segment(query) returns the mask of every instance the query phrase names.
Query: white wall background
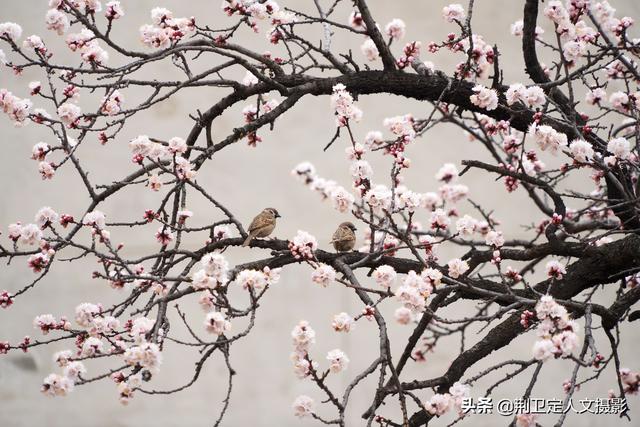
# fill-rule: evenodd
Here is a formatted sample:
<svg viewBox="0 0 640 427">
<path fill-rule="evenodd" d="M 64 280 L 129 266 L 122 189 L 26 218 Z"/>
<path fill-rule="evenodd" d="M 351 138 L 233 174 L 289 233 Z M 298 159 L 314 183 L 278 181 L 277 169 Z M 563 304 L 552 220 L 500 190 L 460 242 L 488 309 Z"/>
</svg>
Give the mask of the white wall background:
<svg viewBox="0 0 640 427">
<path fill-rule="evenodd" d="M 265 296 L 254 332 L 232 348 L 233 367 L 237 370 L 231 407 L 223 426 L 311 425 L 294 419 L 289 406 L 297 394 L 306 393 L 320 400 L 321 396 L 309 383 L 297 381 L 290 367 L 290 329 L 302 318 L 309 320 L 319 334 L 313 355 L 322 362 L 327 351 L 340 346 L 351 358 L 353 368 L 330 382 L 335 387 L 347 385 L 358 368 L 363 368 L 378 355 L 376 326 L 360 322 L 355 332 L 347 336 L 334 333 L 329 325 L 333 315 L 343 310 L 355 315 L 363 308 L 353 294 L 337 287 L 319 289 L 310 282 L 308 270 L 296 266 L 284 272 L 282 281 Z M 348 162 L 343 155 L 344 139 L 324 154 L 322 148 L 333 134 L 333 120 L 327 98 L 305 99 L 276 124 L 275 132 L 261 132 L 265 141 L 253 150 L 240 143 L 221 152 L 199 172 L 198 181 L 246 222 L 264 206 L 275 206 L 284 216 L 275 233 L 280 238 L 292 237 L 299 228 L 318 236 L 322 247 L 328 247 L 329 236 L 343 217 L 288 175 L 298 162 L 312 159 L 319 174 L 349 187 Z M 62 347 L 38 348 L 25 355 L 15 353 L 0 357 L 0 426 L 80 426 L 117 427 L 210 426 L 220 410 L 226 382 L 225 370 L 217 358 L 208 363 L 199 382 L 181 394 L 165 397 L 138 395 L 128 407 L 119 405 L 114 384 L 108 381 L 82 387 L 65 399 L 47 399 L 38 392 L 43 377 L 55 369 L 50 356 Z M 2 155 L 0 229 L 17 220 L 28 222 L 42 205 L 80 217 L 87 204 L 86 194 L 70 168 L 61 169 L 52 182 L 40 180 L 35 162 L 29 160 L 32 144 L 51 137 L 36 126 L 16 130 L 4 117 L 0 121 Z M 201 88 L 183 93 L 139 116 L 106 148 L 88 139 L 78 152 L 94 183 L 108 183 L 135 170 L 126 143 L 139 133 L 166 138 L 176 135 L 186 137 L 192 124 L 186 115 L 207 108 L 222 96 L 222 90 Z M 8 310 L 0 310 L 0 339 L 15 342 L 26 334 L 37 336 L 30 323 L 40 313 L 71 316 L 76 305 L 85 301 L 111 303 L 119 297 L 106 284 L 89 278 L 96 263 L 90 258 L 81 263 L 55 265 L 47 279 Z M 433 191 L 437 186 L 433 176 L 442 163 L 487 156 L 479 145 L 468 141 L 454 126 L 442 126 L 411 146 L 408 153 L 415 165 L 405 173 L 407 185 L 418 192 Z M 477 1 L 472 29 L 500 47 L 506 83 L 524 79 L 519 39 L 510 36 L 509 25 L 521 17 L 522 1 Z M 126 17 L 116 24 L 116 39 L 139 50 L 137 27 L 149 21 L 148 12 L 154 6 L 166 6 L 178 16 L 196 16 L 199 22 L 218 28 L 231 22 L 219 9 L 220 0 L 124 1 Z M 370 0 L 371 8 L 381 25 L 398 16 L 407 22 L 407 40 L 436 41 L 455 29 L 441 20 L 440 11 L 447 1 L 396 1 Z M 541 219 L 521 191 L 508 195 L 500 184 L 471 171 L 462 181 L 471 188 L 472 198 L 494 208 L 496 217 L 502 220 L 506 234 L 524 236 L 522 226 Z M 35 33 L 43 36 L 60 64 L 73 58 L 57 37 L 44 29 L 45 1 L 0 2 L 0 18 L 22 24 L 25 36 Z M 382 118 L 410 112 L 419 117 L 429 114 L 429 106 L 397 97 L 379 96 L 359 99 L 366 118 L 354 128 L 359 139 L 372 129 L 382 129 Z M 124 192 L 101 207 L 111 220 L 139 218 L 146 209 L 156 206 L 162 195 L 143 190 Z M 167 347 L 163 369 L 154 381 L 154 388 L 176 387 L 189 379 L 196 356 L 184 349 Z M 413 364 L 402 374 L 404 379 L 427 379 L 442 373 L 460 350 L 458 341 L 443 342 L 424 364 Z M 562 397 L 561 381 L 568 377 L 572 365 L 564 361 L 550 361 L 532 395 L 539 397 Z M 112 241 L 126 241 L 126 253 L 135 256 L 156 249 L 153 226 L 134 232 L 112 229 Z M 33 276 L 20 259 L 0 268 L 0 289 L 16 291 Z M 17 78 L 4 70 L 0 71 L 0 86 L 26 97 L 28 81 L 45 79 L 30 70 Z M 359 416 L 371 401 L 372 382 L 355 391 L 348 425 L 363 425 Z M 523 336 L 490 360 L 529 357 L 533 336 Z M 627 337 L 620 351 L 625 365 L 640 370 L 634 345 L 640 337 L 636 329 L 623 328 Z M 196 213 L 192 223 L 208 224 L 222 217 L 202 199 L 192 198 L 189 208 Z M 220 139 L 241 122 L 240 106 L 232 109 L 214 124 L 214 139 Z M 573 416 L 567 426 L 631 425 L 614 417 Z M 577 398 L 606 397 L 607 389 L 616 387 L 611 371 L 598 387 L 583 387 Z M 529 377 L 525 375 L 497 389 L 494 398 L 521 396 Z M 633 0 L 611 1 L 621 15 L 640 17 L 640 4 Z M 272 49 L 262 34 L 254 35 L 244 30 L 239 39 L 260 50 Z M 412 329 L 392 326 L 392 337 L 396 358 Z M 376 180 L 387 183 L 387 159 L 371 155 Z M 495 416 L 477 416 L 460 424 L 490 426 L 509 422 Z M 360 61 L 359 40 L 349 42 L 337 34 L 333 47 L 342 52 L 349 46 Z M 439 55 L 433 59 L 438 68 L 450 73 L 460 57 Z M 236 250 L 227 251 L 232 262 L 240 262 L 268 255 Z M 197 328 L 202 322 L 203 315 L 193 300 L 183 306 Z M 178 75 L 166 66 L 152 69 L 153 75 L 160 79 Z M 311 11 L 312 2 L 297 0 L 281 3 Z M 350 11 L 343 6 L 333 19 L 345 21 Z M 458 306 L 450 314 L 461 316 L 474 305 Z M 481 383 L 472 395 L 481 396 L 488 383 Z M 124 91 L 131 101 L 142 95 L 135 91 Z M 90 374 L 99 372 L 100 366 L 89 364 Z M 418 395 L 425 400 L 432 394 L 426 390 Z M 442 260 L 457 254 L 442 251 Z M 97 102 L 86 97 L 82 106 Z M 632 409 L 638 404 L 636 396 L 631 398 Z M 478 338 L 470 333 L 468 346 Z M 608 346 L 601 339 L 600 346 L 604 352 Z M 113 54 L 112 64 L 122 61 Z"/>
</svg>

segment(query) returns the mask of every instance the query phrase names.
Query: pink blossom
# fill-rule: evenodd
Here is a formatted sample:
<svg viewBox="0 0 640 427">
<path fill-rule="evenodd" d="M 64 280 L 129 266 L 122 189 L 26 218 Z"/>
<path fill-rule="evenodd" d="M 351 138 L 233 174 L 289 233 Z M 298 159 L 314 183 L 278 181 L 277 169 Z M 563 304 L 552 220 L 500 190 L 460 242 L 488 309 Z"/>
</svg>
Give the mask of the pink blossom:
<svg viewBox="0 0 640 427">
<path fill-rule="evenodd" d="M 11 22 L 0 23 L 0 36 L 5 37 L 15 42 L 20 38 L 22 34 L 22 30 L 21 26 L 15 23 Z"/>
<path fill-rule="evenodd" d="M 138 346 L 134 346 L 127 349 L 124 354 L 125 362 L 131 366 L 140 366 L 147 369 L 153 373 L 157 373 L 159 369 L 159 366 L 162 362 L 162 355 L 157 344 L 145 342 Z"/>
<path fill-rule="evenodd" d="M 73 391 L 74 385 L 73 381 L 67 377 L 52 373 L 45 378 L 42 385 L 41 390 L 42 393 L 49 397 L 60 396 L 66 396 L 69 392 Z"/>
<path fill-rule="evenodd" d="M 81 354 L 84 357 L 91 357 L 103 353 L 103 349 L 104 345 L 102 341 L 98 338 L 94 337 L 88 337 L 82 345 Z"/>
<path fill-rule="evenodd" d="M 481 85 L 476 85 L 473 89 L 474 95 L 471 95 L 470 98 L 471 103 L 475 105 L 488 111 L 495 110 L 498 106 L 498 96 L 496 91 L 492 89 L 487 88 Z"/>
<path fill-rule="evenodd" d="M 456 3 L 443 7 L 442 12 L 443 17 L 446 21 L 451 23 L 456 21 L 461 22 L 465 19 L 465 12 L 463 6 L 460 4 L 454 4 Z"/>
<path fill-rule="evenodd" d="M 22 244 L 31 245 L 35 245 L 39 243 L 43 236 L 40 226 L 39 228 L 36 224 L 28 224 L 21 227 L 20 232 L 19 242 Z"/>
<path fill-rule="evenodd" d="M 103 114 L 111 116 L 117 114 L 121 111 L 121 106 L 124 101 L 124 97 L 122 95 L 119 90 L 115 90 L 107 97 L 103 98 L 100 109 Z"/>
<path fill-rule="evenodd" d="M 235 280 L 236 283 L 242 286 L 243 289 L 250 289 L 254 290 L 259 291 L 263 289 L 268 285 L 267 280 L 264 273 L 261 271 L 249 269 L 246 269 L 239 272 L 236 277 Z"/>
<path fill-rule="evenodd" d="M 342 351 L 338 349 L 335 349 L 328 352 L 327 357 L 326 357 L 330 364 L 330 371 L 333 373 L 338 373 L 346 369 L 350 361 L 346 354 Z"/>
<path fill-rule="evenodd" d="M 625 112 L 629 111 L 630 104 L 629 97 L 626 93 L 621 91 L 618 91 L 611 94 L 609 98 L 609 101 L 615 109 L 621 112 Z"/>
<path fill-rule="evenodd" d="M 106 4 L 105 13 L 105 17 L 109 20 L 115 20 L 120 18 L 124 16 L 124 12 L 120 4 L 120 1 L 111 1 Z"/>
<path fill-rule="evenodd" d="M 436 394 L 429 400 L 424 403 L 425 408 L 431 415 L 441 416 L 445 414 L 449 411 L 451 404 L 451 396 L 447 393 L 445 394 Z"/>
<path fill-rule="evenodd" d="M 456 221 L 456 229 L 458 233 L 464 236 L 471 236 L 475 230 L 477 225 L 477 220 L 468 215 L 465 215 Z"/>
<path fill-rule="evenodd" d="M 368 191 L 367 191 L 363 199 L 374 211 L 378 213 L 384 210 L 388 211 L 390 209 L 392 200 L 392 195 L 391 191 L 383 185 L 377 185 Z"/>
<path fill-rule="evenodd" d="M 313 259 L 314 255 L 313 253 L 317 250 L 318 244 L 316 238 L 307 232 L 302 230 L 298 230 L 296 236 L 290 241 L 288 246 L 293 256 L 297 259 Z"/>
<path fill-rule="evenodd" d="M 35 217 L 35 221 L 38 226 L 42 229 L 44 229 L 49 226 L 58 221 L 59 216 L 52 208 L 45 206 L 40 209 L 37 213 Z"/>
<path fill-rule="evenodd" d="M 331 97 L 331 104 L 337 116 L 336 121 L 338 127 L 346 126 L 349 120 L 352 120 L 356 122 L 360 121 L 363 112 L 354 104 L 353 98 L 346 88 L 343 84 L 336 84 L 333 88 L 333 93 Z"/>
<path fill-rule="evenodd" d="M 363 19 L 362 18 L 361 14 L 355 10 L 353 10 L 350 14 L 348 21 L 349 21 L 349 25 L 354 29 L 359 30 L 363 30 L 367 27 L 366 26 Z"/>
<path fill-rule="evenodd" d="M 96 43 L 91 43 L 81 52 L 81 56 L 84 61 L 93 65 L 101 65 L 105 64 L 108 60 L 109 56 L 108 52 L 101 47 Z"/>
<path fill-rule="evenodd" d="M 399 40 L 405 37 L 406 29 L 406 24 L 401 20 L 396 18 L 389 22 L 385 27 L 385 31 L 388 36 L 395 40 Z"/>
<path fill-rule="evenodd" d="M 516 427 L 535 427 L 539 424 L 537 423 L 538 415 L 539 414 L 530 414 L 526 413 L 528 414 L 520 414 L 516 415 Z"/>
<path fill-rule="evenodd" d="M 394 317 L 398 323 L 402 325 L 406 325 L 413 321 L 413 314 L 412 310 L 406 307 L 402 306 L 402 307 L 397 308 L 394 313 Z"/>
<path fill-rule="evenodd" d="M 225 317 L 221 312 L 214 311 L 207 314 L 204 323 L 207 332 L 217 335 L 221 335 L 230 330 L 232 325 Z"/>
<path fill-rule="evenodd" d="M 458 258 L 456 258 L 449 261 L 447 265 L 448 267 L 448 275 L 455 279 L 459 277 L 465 273 L 469 268 L 467 262 L 462 260 Z"/>
<path fill-rule="evenodd" d="M 294 328 L 291 333 L 292 338 L 294 347 L 299 351 L 306 352 L 311 344 L 315 344 L 315 331 L 310 327 L 308 322 L 302 319 Z"/>
<path fill-rule="evenodd" d="M 311 417 L 314 412 L 315 408 L 315 403 L 313 399 L 308 396 L 304 395 L 299 395 L 295 400 L 292 406 L 294 411 L 294 415 L 299 418 Z"/>
<path fill-rule="evenodd" d="M 377 48 L 375 44 L 371 38 L 367 38 L 361 46 L 360 48 L 362 53 L 367 59 L 369 61 L 374 61 L 379 58 L 379 53 Z"/>
<path fill-rule="evenodd" d="M 38 51 L 38 52 L 42 53 L 46 52 L 46 48 L 44 43 L 40 37 L 36 35 L 31 35 L 24 40 L 23 45 L 25 48 Z"/>
<path fill-rule="evenodd" d="M 577 161 L 583 163 L 587 162 L 593 159 L 594 155 L 594 151 L 590 143 L 582 139 L 578 139 L 571 142 L 569 147 L 572 157 Z"/>
<path fill-rule="evenodd" d="M 321 263 L 314 270 L 311 276 L 313 282 L 325 287 L 335 280 L 336 275 L 336 271 L 329 265 Z"/>
<path fill-rule="evenodd" d="M 353 328 L 355 324 L 354 319 L 345 312 L 340 313 L 335 315 L 332 322 L 332 328 L 337 332 L 350 332 Z"/>
<path fill-rule="evenodd" d="M 546 125 L 537 125 L 534 123 L 529 128 L 529 134 L 533 135 L 535 141 L 542 151 L 549 150 L 552 154 L 556 154 L 560 146 L 567 146 L 567 136 Z"/>
<path fill-rule="evenodd" d="M 77 105 L 67 102 L 59 107 L 57 111 L 58 115 L 64 124 L 69 128 L 75 127 L 79 118 L 81 115 L 81 109 Z"/>
<path fill-rule="evenodd" d="M 607 145 L 607 150 L 611 153 L 617 158 L 623 160 L 628 159 L 631 153 L 631 147 L 629 142 L 625 137 L 615 138 L 610 140 Z"/>
<path fill-rule="evenodd" d="M 458 179 L 459 173 L 455 165 L 451 163 L 446 163 L 439 169 L 435 176 L 437 180 L 447 183 L 454 182 Z"/>
<path fill-rule="evenodd" d="M 351 211 L 355 198 L 351 193 L 341 186 L 336 186 L 330 193 L 330 197 L 332 202 L 335 209 L 342 213 Z"/>
<path fill-rule="evenodd" d="M 106 225 L 105 216 L 103 212 L 96 210 L 89 212 L 84 216 L 83 220 L 83 224 L 89 226 L 94 227 L 98 229 L 104 229 Z"/>
<path fill-rule="evenodd" d="M 69 21 L 65 13 L 62 12 L 57 9 L 50 9 L 45 16 L 45 22 L 48 30 L 56 31 L 58 35 L 64 34 L 69 28 Z"/>
<path fill-rule="evenodd" d="M 161 245 L 165 246 L 172 242 L 174 239 L 174 233 L 167 227 L 163 225 L 163 226 L 159 227 L 155 234 L 156 239 Z"/>
<path fill-rule="evenodd" d="M 397 277 L 397 274 L 394 268 L 388 265 L 381 265 L 375 269 L 372 275 L 377 284 L 382 287 L 388 289 L 393 285 Z"/>
<path fill-rule="evenodd" d="M 225 285 L 228 281 L 229 267 L 229 263 L 221 253 L 213 252 L 204 255 L 199 261 L 208 275 L 214 278 L 218 285 Z"/>
</svg>

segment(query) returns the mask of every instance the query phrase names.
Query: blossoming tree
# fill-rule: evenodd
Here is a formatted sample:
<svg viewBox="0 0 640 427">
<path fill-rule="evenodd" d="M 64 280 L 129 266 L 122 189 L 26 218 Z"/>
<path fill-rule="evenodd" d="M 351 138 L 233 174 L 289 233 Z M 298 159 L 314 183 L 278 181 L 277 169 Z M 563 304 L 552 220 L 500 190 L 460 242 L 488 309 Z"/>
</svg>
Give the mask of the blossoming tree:
<svg viewBox="0 0 640 427">
<path fill-rule="evenodd" d="M 366 377 L 376 377 L 378 385 L 363 416 L 366 424 L 424 426 L 449 412 L 459 419 L 468 415 L 462 406 L 480 378 L 495 377 L 495 386 L 528 374 L 523 396 L 528 397 L 544 364 L 562 357 L 573 367 L 565 386 L 565 406 L 579 385 L 612 376 L 617 386 L 608 396 L 615 399 L 638 393 L 640 374 L 625 367 L 618 352 L 621 324 L 640 318 L 633 307 L 640 297 L 640 223 L 638 195 L 640 112 L 640 39 L 631 38 L 633 19 L 617 16 L 607 0 L 524 1 L 522 20 L 511 25 L 512 36 L 520 38 L 529 82 L 503 82 L 499 48 L 472 31 L 473 0 L 467 5 L 452 4 L 441 10 L 452 31 L 441 40 L 403 42 L 406 24 L 400 19 L 378 24 L 365 0 L 314 1 L 313 15 L 269 0 L 223 0 L 222 7 L 230 22 L 225 28 L 211 28 L 198 17 L 175 17 L 169 9 L 153 8 L 150 22 L 139 29 L 141 47 L 132 51 L 111 39 L 125 13 L 119 1 L 51 0 L 45 16 L 46 36 L 24 36 L 18 23 L 0 23 L 0 62 L 18 75 L 25 69 L 39 69 L 43 80 L 0 92 L 0 106 L 14 126 L 39 126 L 50 130 L 50 140 L 34 144 L 32 157 L 42 178 L 54 184 L 58 169 L 74 170 L 85 189 L 86 209 L 81 212 L 57 212 L 44 205 L 31 223 L 9 223 L 0 246 L 0 258 L 26 264 L 34 273 L 22 285 L 0 292 L 0 305 L 9 311 L 26 292 L 36 293 L 54 264 L 63 261 L 100 263 L 92 278 L 108 282 L 122 298 L 114 305 L 79 301 L 74 314 L 41 314 L 33 322 L 44 336 L 15 342 L 0 341 L 0 354 L 65 341 L 70 348 L 53 356 L 60 369 L 43 379 L 42 393 L 60 397 L 91 381 L 115 381 L 119 400 L 126 405 L 136 393 L 171 394 L 193 385 L 209 358 L 225 359 L 229 374 L 228 394 L 216 426 L 229 409 L 233 370 L 229 363 L 230 347 L 251 335 L 262 297 L 278 282 L 281 269 L 295 263 L 308 266 L 310 283 L 350 288 L 362 302 L 360 312 L 335 314 L 331 325 L 335 332 L 349 334 L 357 322 L 375 322 L 379 349 L 367 366 L 353 366 L 344 351 L 334 348 L 324 358 L 314 352 L 315 331 L 305 319 L 292 328 L 292 364 L 296 376 L 317 385 L 317 397 L 299 396 L 293 404 L 295 415 L 344 426 L 350 396 Z M 254 238 L 244 250 L 271 249 L 270 257 L 233 266 L 225 259 L 224 249 L 244 243 L 248 231 L 198 176 L 198 171 L 224 149 L 261 144 L 261 132 L 308 96 L 327 96 L 336 126 L 328 132 L 327 156 L 346 150 L 353 182 L 345 187 L 318 175 L 312 163 L 300 163 L 291 173 L 367 232 L 363 246 L 345 254 L 319 249 L 316 237 L 302 230 L 288 240 Z M 137 171 L 104 185 L 95 182 L 81 160 L 78 147 L 116 140 L 137 114 L 171 98 L 180 90 L 202 86 L 227 88 L 228 94 L 194 116 L 194 125 L 177 136 L 149 135 L 154 129 L 136 129 L 140 135 L 128 142 Z M 422 160 L 407 158 L 407 149 L 435 126 L 452 123 L 487 150 L 487 160 L 461 158 L 459 164 L 447 163 L 436 173 L 440 188 L 406 188 L 402 173 Z M 502 180 L 505 193 L 524 191 L 541 219 L 525 240 L 508 237 L 488 208 L 473 203 L 460 177 L 471 168 L 482 171 L 487 180 Z M 422 101 L 431 111 L 425 116 L 405 115 L 384 119 L 385 132 L 363 131 L 357 95 L 399 95 Z M 446 337 L 462 335 L 470 325 L 484 325 L 477 341 L 461 350 L 445 371 L 432 377 L 406 378 L 406 365 L 419 362 Z M 171 390 L 154 390 L 166 343 L 200 351 L 200 359 L 183 385 Z M 143 185 L 164 195 L 161 205 L 139 217 L 112 221 L 100 210 L 113 196 Z M 141 226 L 156 223 L 157 249 L 135 259 L 111 240 L 110 229 Z M 488 369 L 477 370 L 476 365 L 523 333 L 537 337 L 528 360 L 491 360 Z M 177 309 L 191 339 L 187 342 L 173 337 L 168 315 L 178 301 L 196 299 L 205 312 L 194 325 Z M 204 196 L 220 218 L 206 227 L 191 227 L 188 195 Z M 233 132 L 222 139 L 211 134 L 212 124 L 236 104 L 246 105 Z M 267 36 L 275 53 L 254 51 L 233 42 L 237 33 L 247 29 Z M 79 61 L 60 64 L 45 40 L 62 36 Z M 442 49 L 459 55 L 459 65 L 446 73 L 424 59 Z M 395 321 L 412 331 L 400 354 L 393 354 L 388 324 Z M 179 69 L 182 79 L 169 81 L 143 75 L 147 67 L 158 62 Z M 361 43 L 361 55 L 331 50 L 331 40 L 341 32 Z M 388 180 L 374 179 L 369 157 L 388 158 Z M 477 309 L 451 319 L 441 311 L 464 301 L 475 301 Z M 571 177 L 591 174 L 592 192 L 569 186 Z M 77 100 L 92 92 L 104 95 L 90 110 L 81 110 Z M 327 376 L 350 375 L 343 390 L 328 386 Z M 146 89 L 149 97 L 140 102 L 128 101 L 127 90 Z M 520 426 L 536 425 L 535 414 L 519 414 L 513 421 Z M 437 254 L 442 247 L 455 247 L 462 256 L 443 260 Z M 95 358 L 111 360 L 111 369 L 95 372 L 90 365 Z M 541 49 L 556 58 L 547 66 L 537 60 Z M 244 301 L 228 297 L 231 287 L 244 290 Z M 536 24 L 548 19 L 555 31 L 548 35 Z M 315 30 L 320 42 L 301 36 L 302 28 Z M 184 240 L 205 242 L 196 250 L 184 249 Z M 393 316 L 384 316 L 382 307 L 392 307 Z M 596 339 L 595 328 L 603 330 L 605 339 Z M 82 255 L 64 259 L 71 249 Z M 616 287 L 613 299 L 603 291 Z M 551 154 L 549 167 L 540 159 Z"/>
</svg>

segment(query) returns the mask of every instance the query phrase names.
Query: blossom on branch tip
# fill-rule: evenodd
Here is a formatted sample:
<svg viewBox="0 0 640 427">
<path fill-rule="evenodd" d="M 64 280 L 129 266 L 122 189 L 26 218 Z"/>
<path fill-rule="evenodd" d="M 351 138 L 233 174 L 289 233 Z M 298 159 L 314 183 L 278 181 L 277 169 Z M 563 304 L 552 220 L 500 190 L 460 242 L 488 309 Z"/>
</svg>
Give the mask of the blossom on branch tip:
<svg viewBox="0 0 640 427">
<path fill-rule="evenodd" d="M 355 322 L 353 318 L 345 312 L 340 313 L 335 315 L 332 322 L 332 328 L 337 332 L 349 332 L 355 327 Z"/>
<path fill-rule="evenodd" d="M 461 23 L 465 18 L 465 14 L 464 7 L 460 4 L 453 3 L 447 6 L 443 7 L 442 11 L 442 15 L 444 19 L 448 22 L 453 22 L 457 21 Z"/>
<path fill-rule="evenodd" d="M 346 126 L 350 120 L 357 122 L 362 118 L 362 112 L 354 103 L 353 98 L 344 85 L 339 83 L 333 86 L 333 92 L 331 98 L 331 105 L 336 115 L 336 123 L 338 127 Z"/>
<path fill-rule="evenodd" d="M 315 408 L 315 403 L 313 399 L 308 396 L 304 395 L 300 395 L 294 400 L 292 407 L 294 411 L 294 415 L 299 418 L 311 417 L 314 412 Z"/>
<path fill-rule="evenodd" d="M 338 349 L 333 350 L 329 351 L 326 358 L 330 363 L 330 371 L 333 373 L 338 373 L 346 369 L 350 361 L 346 354 L 342 351 Z"/>
<path fill-rule="evenodd" d="M 0 23 L 0 37 L 5 37 L 15 42 L 21 37 L 22 33 L 22 27 L 16 23 L 10 22 Z"/>
<path fill-rule="evenodd" d="M 315 338 L 316 334 L 307 321 L 301 320 L 294 328 L 291 333 L 292 338 L 294 347 L 297 351 L 306 352 L 308 351 L 310 345 L 315 344 Z"/>
<path fill-rule="evenodd" d="M 405 37 L 406 31 L 406 24 L 400 19 L 395 18 L 391 21 L 385 26 L 385 33 L 392 39 L 399 40 Z"/>
</svg>

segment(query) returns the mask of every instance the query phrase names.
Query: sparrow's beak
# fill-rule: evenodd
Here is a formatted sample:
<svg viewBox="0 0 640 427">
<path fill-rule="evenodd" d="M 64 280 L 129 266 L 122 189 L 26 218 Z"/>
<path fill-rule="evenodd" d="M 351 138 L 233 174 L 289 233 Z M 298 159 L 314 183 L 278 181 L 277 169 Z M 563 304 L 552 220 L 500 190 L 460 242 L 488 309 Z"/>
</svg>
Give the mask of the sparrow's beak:
<svg viewBox="0 0 640 427">
<path fill-rule="evenodd" d="M 278 212 L 275 216 L 277 218 L 281 218 L 281 216 Z"/>
</svg>

